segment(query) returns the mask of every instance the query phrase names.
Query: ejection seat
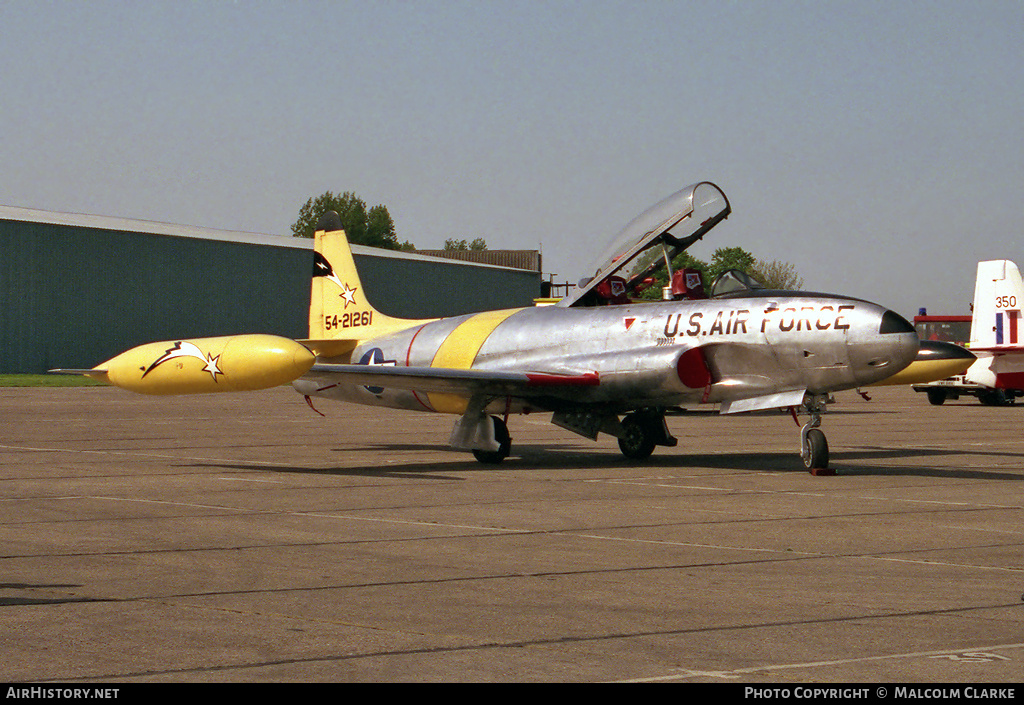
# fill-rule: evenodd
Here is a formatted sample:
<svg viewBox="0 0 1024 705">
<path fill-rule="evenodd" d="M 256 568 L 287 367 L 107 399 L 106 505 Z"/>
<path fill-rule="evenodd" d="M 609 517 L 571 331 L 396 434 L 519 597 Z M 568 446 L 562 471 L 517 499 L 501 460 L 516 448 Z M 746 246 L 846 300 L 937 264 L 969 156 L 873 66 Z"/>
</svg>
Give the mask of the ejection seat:
<svg viewBox="0 0 1024 705">
<path fill-rule="evenodd" d="M 692 300 L 707 299 L 708 297 L 704 288 L 702 276 L 697 269 L 684 268 L 673 273 L 670 286 L 670 292 L 672 300 L 678 300 L 683 299 Z"/>
</svg>

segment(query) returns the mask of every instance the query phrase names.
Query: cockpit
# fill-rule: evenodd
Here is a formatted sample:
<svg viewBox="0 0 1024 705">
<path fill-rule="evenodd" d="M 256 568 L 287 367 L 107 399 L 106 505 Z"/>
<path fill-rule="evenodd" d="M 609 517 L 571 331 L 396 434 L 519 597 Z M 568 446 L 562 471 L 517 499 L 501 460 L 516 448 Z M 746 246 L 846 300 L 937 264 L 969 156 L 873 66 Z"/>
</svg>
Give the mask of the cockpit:
<svg viewBox="0 0 1024 705">
<path fill-rule="evenodd" d="M 765 290 L 766 286 L 752 276 L 738 269 L 731 269 L 723 272 L 715 279 L 710 289 L 712 298 L 761 290 Z"/>
<path fill-rule="evenodd" d="M 745 288 L 763 288 L 760 284 L 738 270 L 732 270 L 718 277 L 708 290 L 697 271 L 684 268 L 673 271 L 672 261 L 729 215 L 731 208 L 725 194 L 711 182 L 701 182 L 686 187 L 659 202 L 636 217 L 612 238 L 591 269 L 593 276 L 581 280 L 575 290 L 557 304 L 564 307 L 621 304 L 635 299 L 656 283 L 655 275 L 665 268 L 668 284 L 657 298 L 705 298 L 726 292 L 731 293 Z"/>
</svg>

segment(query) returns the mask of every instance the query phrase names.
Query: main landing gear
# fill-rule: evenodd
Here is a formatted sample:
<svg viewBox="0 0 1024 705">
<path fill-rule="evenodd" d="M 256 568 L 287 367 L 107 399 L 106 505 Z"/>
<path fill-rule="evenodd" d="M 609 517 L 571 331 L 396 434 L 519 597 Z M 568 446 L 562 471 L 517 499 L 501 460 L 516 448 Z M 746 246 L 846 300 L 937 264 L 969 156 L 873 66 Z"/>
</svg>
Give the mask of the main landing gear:
<svg viewBox="0 0 1024 705">
<path fill-rule="evenodd" d="M 829 452 L 827 440 L 824 433 L 820 430 L 821 418 L 826 409 L 827 395 L 808 395 L 804 402 L 804 408 L 810 415 L 810 421 L 801 428 L 801 456 L 805 466 L 813 474 L 826 474 L 829 462 Z M 796 419 L 796 412 L 794 407 L 793 414 Z"/>
<path fill-rule="evenodd" d="M 640 409 L 629 413 L 617 424 L 615 415 L 605 418 L 595 417 L 589 420 L 592 424 L 596 420 L 602 428 L 618 437 L 618 443 L 621 451 L 625 457 L 634 460 L 644 460 L 652 454 L 656 446 L 675 447 L 679 441 L 668 431 L 664 409 Z M 499 445 L 498 450 L 471 449 L 478 462 L 489 464 L 499 464 L 509 455 L 511 441 L 506 423 L 496 415 L 489 418 L 493 424 L 494 439 Z M 583 434 L 596 440 L 598 426 L 594 426 L 592 430 Z M 574 428 L 563 419 L 562 426 L 580 432 L 580 428 Z"/>
<path fill-rule="evenodd" d="M 506 421 L 499 417 L 486 414 L 485 410 L 491 398 L 481 394 L 472 396 L 463 415 L 454 423 L 450 439 L 450 445 L 457 450 L 471 450 L 478 461 L 487 464 L 499 464 L 510 454 L 511 440 Z M 506 420 L 508 415 L 508 409 L 506 408 Z"/>
<path fill-rule="evenodd" d="M 473 454 L 478 461 L 485 464 L 499 464 L 509 455 L 511 444 L 511 440 L 507 425 L 502 419 L 496 416 L 491 416 L 490 419 L 493 425 L 494 440 L 500 445 L 497 449 L 492 451 L 476 449 L 472 450 Z"/>
<path fill-rule="evenodd" d="M 666 408 L 654 407 L 638 409 L 628 413 L 620 420 L 616 411 L 596 406 L 557 411 L 551 418 L 553 424 L 591 440 L 597 440 L 600 433 L 606 433 L 617 438 L 620 449 L 624 456 L 632 460 L 644 460 L 651 455 L 656 446 L 676 446 L 678 442 L 670 433 L 665 421 Z"/>
<path fill-rule="evenodd" d="M 650 456 L 657 445 L 672 446 L 677 445 L 678 441 L 669 433 L 663 412 L 655 409 L 642 409 L 626 415 L 621 421 L 622 433 L 618 439 L 620 449 L 624 456 L 633 460 L 643 460 Z"/>
</svg>

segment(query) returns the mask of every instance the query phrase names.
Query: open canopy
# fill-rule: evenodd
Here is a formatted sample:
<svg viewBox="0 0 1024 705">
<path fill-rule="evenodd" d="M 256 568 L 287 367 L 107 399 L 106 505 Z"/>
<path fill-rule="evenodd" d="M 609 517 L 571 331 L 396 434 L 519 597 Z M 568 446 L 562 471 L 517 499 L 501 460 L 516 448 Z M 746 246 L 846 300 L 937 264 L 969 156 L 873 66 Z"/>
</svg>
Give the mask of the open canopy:
<svg viewBox="0 0 1024 705">
<path fill-rule="evenodd" d="M 591 278 L 582 280 L 575 290 L 559 302 L 558 306 L 573 306 L 589 300 L 601 284 L 612 278 L 617 278 L 619 287 L 625 287 L 626 292 L 632 291 L 648 277 L 678 254 L 700 239 L 714 226 L 729 215 L 731 209 L 725 194 L 711 182 L 701 182 L 686 187 L 652 206 L 634 219 L 612 239 L 590 270 L 595 273 Z M 638 266 L 638 258 L 651 247 L 664 247 L 664 256 L 658 256 L 647 266 Z"/>
</svg>

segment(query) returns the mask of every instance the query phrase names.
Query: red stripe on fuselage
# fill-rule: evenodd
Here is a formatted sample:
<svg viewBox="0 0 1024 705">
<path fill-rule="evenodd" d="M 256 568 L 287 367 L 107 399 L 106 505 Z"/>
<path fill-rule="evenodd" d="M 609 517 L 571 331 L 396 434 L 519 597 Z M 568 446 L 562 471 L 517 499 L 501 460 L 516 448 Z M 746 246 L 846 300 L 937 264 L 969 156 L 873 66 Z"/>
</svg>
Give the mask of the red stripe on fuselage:
<svg viewBox="0 0 1024 705">
<path fill-rule="evenodd" d="M 406 367 L 410 366 L 411 354 L 411 349 L 416 338 L 426 325 L 425 323 L 424 325 L 420 326 L 411 338 L 407 351 L 406 360 Z M 436 411 L 420 398 L 414 389 L 412 393 L 415 399 L 423 406 L 425 410 L 432 411 Z"/>
<path fill-rule="evenodd" d="M 531 386 L 596 386 L 600 384 L 599 376 L 594 371 L 580 375 L 560 375 L 540 373 L 526 373 L 526 376 Z"/>
</svg>

